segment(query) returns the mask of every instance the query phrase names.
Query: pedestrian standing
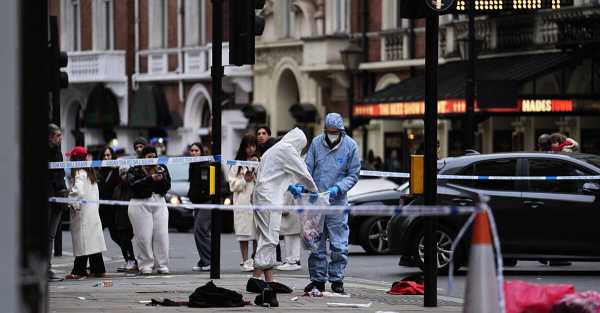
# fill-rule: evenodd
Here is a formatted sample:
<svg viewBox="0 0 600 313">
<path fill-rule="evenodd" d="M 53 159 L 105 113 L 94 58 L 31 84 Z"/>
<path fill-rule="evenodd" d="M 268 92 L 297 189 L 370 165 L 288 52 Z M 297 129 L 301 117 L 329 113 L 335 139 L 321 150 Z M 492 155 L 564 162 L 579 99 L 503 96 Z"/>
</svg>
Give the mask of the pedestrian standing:
<svg viewBox="0 0 600 313">
<path fill-rule="evenodd" d="M 132 249 L 131 239 L 128 232 L 123 232 L 123 225 L 119 225 L 125 222 L 123 218 L 127 218 L 127 223 L 129 223 L 126 210 L 123 210 L 122 207 L 111 205 L 101 204 L 99 210 L 103 228 L 108 228 L 111 238 L 120 248 L 125 261 L 123 266 L 117 267 L 117 271 L 121 272 L 125 271 L 132 270 L 136 267 L 134 255 Z M 100 196 L 100 200 L 113 200 L 116 188 L 121 183 L 121 179 L 118 167 L 101 167 L 98 171 L 98 181 Z M 111 147 L 105 147 L 101 153 L 102 160 L 112 160 L 116 158 L 114 151 Z"/>
<path fill-rule="evenodd" d="M 267 151 L 263 156 L 257 171 L 256 183 L 253 196 L 253 203 L 259 210 L 254 211 L 254 217 L 256 225 L 258 247 L 256 253 L 254 265 L 254 277 L 249 280 L 247 286 L 247 291 L 262 289 L 264 297 L 255 299 L 256 304 L 268 303 L 272 306 L 278 305 L 275 295 L 266 296 L 265 290 L 275 290 L 279 284 L 274 284 L 273 271 L 276 260 L 276 247 L 279 241 L 279 234 L 281 219 L 281 211 L 271 210 L 260 210 L 261 205 L 287 205 L 284 196 L 288 189 L 295 190 L 295 184 L 302 184 L 307 191 L 316 192 L 316 187 L 301 156 L 301 152 L 307 145 L 307 138 L 300 129 L 295 128 L 290 131 L 276 144 Z M 260 279 L 263 274 L 268 287 Z"/>
<path fill-rule="evenodd" d="M 357 182 L 361 164 L 356 142 L 345 133 L 342 116 L 337 113 L 330 113 L 326 115 L 324 133 L 316 137 L 311 144 L 306 159 L 306 163 L 309 171 L 316 183 L 320 192 L 329 192 L 330 203 L 334 205 L 347 205 L 347 193 Z M 311 252 L 308 262 L 311 282 L 305 287 L 305 292 L 310 292 L 315 288 L 320 291 L 324 290 L 326 281 L 330 281 L 332 291 L 338 293 L 344 293 L 343 281 L 348 259 L 348 242 L 349 230 L 347 213 L 332 213 L 324 215 L 324 225 L 323 232 L 320 237 L 317 250 Z M 330 262 L 328 262 L 326 244 L 329 240 Z"/>
<path fill-rule="evenodd" d="M 114 228 L 120 244 L 119 243 L 124 259 L 126 260 L 125 271 L 130 272 L 138 272 L 138 268 L 132 243 L 133 235 L 133 229 L 129 218 L 127 205 L 119 205 L 114 206 L 115 214 Z M 114 191 L 112 199 L 116 200 L 129 202 L 131 199 L 131 193 L 128 181 L 128 167 L 121 167 L 119 170 L 119 176 L 120 180 Z"/>
<path fill-rule="evenodd" d="M 256 131 L 257 153 L 260 158 L 263 154 L 277 142 L 277 138 L 271 137 L 271 129 L 267 126 L 259 126 Z"/>
<path fill-rule="evenodd" d="M 106 247 L 99 212 L 99 192 L 96 174 L 93 168 L 80 168 L 71 170 L 71 186 L 69 192 L 69 197 L 90 201 L 85 203 L 75 203 L 71 204 L 70 215 L 70 227 L 72 235 L 72 239 L 73 253 L 75 257 L 74 266 L 70 274 L 65 277 L 66 279 L 75 280 L 83 279 L 89 275 L 96 277 L 104 277 L 106 272 L 102 256 L 102 251 L 106 251 Z M 76 146 L 68 153 L 71 161 L 85 161 L 87 158 L 87 150 L 83 147 Z M 88 259 L 90 266 L 90 273 L 88 274 L 87 269 Z"/>
<path fill-rule="evenodd" d="M 54 241 L 56 235 L 59 229 L 64 209 L 64 205 L 59 203 L 49 203 L 48 236 L 48 268 L 47 275 L 48 281 L 60 281 L 64 279 L 51 270 L 51 263 Z M 50 197 L 66 197 L 68 193 L 67 187 L 65 181 L 65 173 L 64 169 L 51 169 L 48 174 L 48 192 Z M 63 160 L 61 149 L 62 131 L 56 124 L 48 124 L 49 156 L 49 162 L 62 162 Z"/>
<path fill-rule="evenodd" d="M 192 267 L 192 271 L 209 271 L 211 262 L 211 210 L 198 209 L 194 211 L 194 238 L 199 257 L 196 265 Z M 188 196 L 191 202 L 195 204 L 210 203 L 209 186 L 210 186 L 209 175 L 210 168 L 208 162 L 198 162 L 189 164 L 189 185 Z M 189 150 L 190 156 L 194 157 L 203 155 L 202 145 L 197 142 L 191 144 Z"/>
<path fill-rule="evenodd" d="M 143 148 L 148 145 L 148 141 L 143 137 L 139 137 L 135 139 L 133 145 L 135 155 L 139 158 L 143 158 L 144 157 L 142 154 Z"/>
<path fill-rule="evenodd" d="M 128 174 L 128 181 L 132 196 L 128 209 L 128 213 L 133 229 L 134 236 L 133 241 L 134 250 L 138 265 L 139 271 L 142 275 L 150 275 L 155 268 L 159 274 L 168 274 L 169 250 L 168 225 L 169 214 L 164 196 L 171 187 L 170 175 L 166 166 L 162 165 L 151 165 L 149 166 L 136 166 L 129 169 Z M 141 153 L 144 158 L 157 158 L 157 153 L 153 146 L 145 146 Z"/>
<path fill-rule="evenodd" d="M 256 251 L 257 245 L 255 234 L 256 233 L 253 212 L 249 210 L 234 210 L 234 230 L 239 243 L 242 259 L 240 265 L 240 269 L 245 272 L 250 272 L 254 270 L 254 256 Z M 228 180 L 230 189 L 233 194 L 233 205 L 250 205 L 252 202 L 252 194 L 254 190 L 256 175 L 255 168 L 240 166 L 232 166 L 228 173 Z M 236 160 L 247 161 L 258 161 L 256 154 L 256 137 L 252 134 L 245 134 L 242 139 L 235 158 Z M 253 241 L 253 248 L 252 257 L 249 257 L 249 243 Z"/>
<path fill-rule="evenodd" d="M 539 151 L 548 152 L 552 150 L 551 143 L 551 138 L 549 134 L 544 133 L 540 135 L 537 140 L 537 146 Z"/>
</svg>

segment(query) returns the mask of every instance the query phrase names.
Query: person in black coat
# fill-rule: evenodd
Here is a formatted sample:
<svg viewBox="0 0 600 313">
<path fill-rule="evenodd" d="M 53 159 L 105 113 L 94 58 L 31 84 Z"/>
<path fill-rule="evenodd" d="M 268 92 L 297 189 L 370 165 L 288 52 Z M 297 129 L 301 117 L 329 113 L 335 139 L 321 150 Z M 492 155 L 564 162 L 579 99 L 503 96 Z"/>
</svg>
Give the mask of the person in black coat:
<svg viewBox="0 0 600 313">
<path fill-rule="evenodd" d="M 271 137 L 271 129 L 267 126 L 261 126 L 256 129 L 257 149 L 257 153 L 260 158 L 266 151 L 278 142 L 277 138 Z"/>
<path fill-rule="evenodd" d="M 118 272 L 129 271 L 134 271 L 137 267 L 131 241 L 133 234 L 127 212 L 127 207 L 100 204 L 99 211 L 103 228 L 108 228 L 111 238 L 120 248 L 125 261 L 125 265 L 117 268 Z M 123 187 L 120 171 L 118 167 L 100 167 L 98 171 L 99 194 L 101 200 L 122 200 L 115 197 L 116 189 L 120 188 L 118 196 L 122 197 L 121 193 L 123 188 L 127 188 L 127 184 Z M 111 160 L 116 158 L 113 148 L 106 147 L 102 150 L 101 159 L 106 160 Z M 129 201 L 128 195 L 124 200 Z"/>
<path fill-rule="evenodd" d="M 192 267 L 193 271 L 210 271 L 211 245 L 211 214 L 210 210 L 194 210 L 194 237 L 199 257 L 196 265 Z M 199 162 L 189 164 L 189 187 L 188 196 L 191 202 L 195 204 L 202 203 L 207 203 L 210 201 L 209 188 L 209 162 Z M 191 156 L 202 156 L 202 145 L 197 142 L 190 145 L 189 152 Z"/>
<path fill-rule="evenodd" d="M 50 262 L 52 255 L 54 240 L 59 228 L 64 208 L 64 204 L 52 203 L 49 207 L 48 252 L 48 281 L 60 281 L 64 279 L 51 270 Z M 66 197 L 68 193 L 65 181 L 65 173 L 64 169 L 50 169 L 48 175 L 48 195 L 51 197 Z M 54 124 L 48 124 L 49 154 L 49 162 L 62 162 L 63 158 L 61 148 L 62 133 L 60 128 Z"/>
<path fill-rule="evenodd" d="M 133 247 L 140 273 L 144 275 L 151 274 L 155 268 L 159 274 L 168 274 L 169 250 L 168 225 L 168 218 L 169 214 L 164 197 L 171 187 L 171 181 L 168 169 L 163 165 L 152 165 L 148 166 L 136 166 L 129 169 L 127 178 L 132 197 L 128 209 L 128 213 L 133 229 L 134 236 L 133 241 Z M 142 151 L 143 158 L 157 158 L 157 153 L 153 146 L 145 146 Z"/>
</svg>

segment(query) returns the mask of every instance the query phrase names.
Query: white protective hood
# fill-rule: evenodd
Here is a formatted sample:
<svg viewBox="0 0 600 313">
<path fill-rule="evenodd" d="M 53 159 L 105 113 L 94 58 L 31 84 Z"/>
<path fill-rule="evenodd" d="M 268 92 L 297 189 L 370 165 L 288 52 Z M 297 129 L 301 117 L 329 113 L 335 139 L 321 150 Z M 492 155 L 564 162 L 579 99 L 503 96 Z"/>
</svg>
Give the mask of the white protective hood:
<svg viewBox="0 0 600 313">
<path fill-rule="evenodd" d="M 280 141 L 268 150 L 263 156 L 259 164 L 253 199 L 254 205 L 264 205 L 268 204 L 277 205 L 288 205 L 285 195 L 289 185 L 299 183 L 304 185 L 307 191 L 317 191 L 317 188 L 309 172 L 305 163 L 300 154 L 307 143 L 306 137 L 300 129 L 294 128 L 287 133 Z"/>
</svg>

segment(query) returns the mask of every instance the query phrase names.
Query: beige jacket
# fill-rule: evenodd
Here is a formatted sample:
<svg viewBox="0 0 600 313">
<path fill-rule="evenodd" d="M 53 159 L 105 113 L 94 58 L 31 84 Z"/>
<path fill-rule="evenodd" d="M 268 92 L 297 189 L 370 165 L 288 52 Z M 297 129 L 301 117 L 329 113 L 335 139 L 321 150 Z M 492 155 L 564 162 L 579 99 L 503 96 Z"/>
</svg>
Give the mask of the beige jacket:
<svg viewBox="0 0 600 313">
<path fill-rule="evenodd" d="M 233 193 L 233 204 L 238 205 L 250 205 L 252 201 L 252 194 L 254 189 L 255 181 L 247 182 L 244 177 L 247 170 L 252 170 L 245 167 L 233 166 L 228 173 L 228 181 L 230 189 Z M 247 210 L 234 210 L 234 229 L 236 235 L 255 237 L 255 226 L 254 222 L 253 211 Z"/>
</svg>

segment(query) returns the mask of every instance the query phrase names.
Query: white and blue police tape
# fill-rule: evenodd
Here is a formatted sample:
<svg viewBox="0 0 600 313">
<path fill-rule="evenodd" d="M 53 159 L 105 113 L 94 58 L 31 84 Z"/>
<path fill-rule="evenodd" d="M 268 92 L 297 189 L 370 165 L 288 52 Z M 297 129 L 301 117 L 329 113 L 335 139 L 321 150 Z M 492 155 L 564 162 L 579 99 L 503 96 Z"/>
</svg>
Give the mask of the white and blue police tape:
<svg viewBox="0 0 600 313">
<path fill-rule="evenodd" d="M 224 163 L 229 166 L 243 166 L 251 168 L 256 168 L 259 166 L 260 162 L 256 161 L 249 161 L 231 160 L 226 160 Z"/>
<path fill-rule="evenodd" d="M 600 180 L 600 175 L 572 176 L 487 176 L 465 175 L 437 175 L 437 179 L 450 180 L 545 180 L 549 181 L 564 180 Z M 380 177 L 389 177 L 410 178 L 410 173 L 396 172 L 370 171 L 363 170 L 359 171 L 361 176 Z"/>
<path fill-rule="evenodd" d="M 110 167 L 115 167 L 128 166 L 128 167 L 144 165 L 156 165 L 161 164 L 165 165 L 172 164 L 185 164 L 201 162 L 209 162 L 220 161 L 220 156 L 207 156 L 185 157 L 170 157 L 163 156 L 156 158 L 128 159 L 104 160 L 80 161 L 49 162 L 49 169 L 87 168 Z"/>
<path fill-rule="evenodd" d="M 299 213 L 308 212 L 342 212 L 354 215 L 386 215 L 415 216 L 440 216 L 470 214 L 476 211 L 477 207 L 467 206 L 425 206 L 417 205 L 401 206 L 379 205 L 358 206 L 324 205 L 232 205 L 206 204 L 174 204 L 162 202 L 150 201 L 137 201 L 101 200 L 89 200 L 78 198 L 56 197 L 51 197 L 48 201 L 52 203 L 73 204 L 90 204 L 94 203 L 106 205 L 123 206 L 127 206 L 131 204 L 137 205 L 177 207 L 194 210 L 211 210 L 215 209 L 228 211 L 235 210 L 241 210 L 258 211 L 262 210 L 279 211 L 294 211 Z"/>
</svg>

